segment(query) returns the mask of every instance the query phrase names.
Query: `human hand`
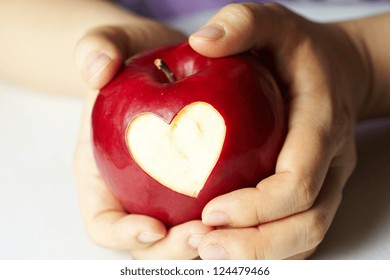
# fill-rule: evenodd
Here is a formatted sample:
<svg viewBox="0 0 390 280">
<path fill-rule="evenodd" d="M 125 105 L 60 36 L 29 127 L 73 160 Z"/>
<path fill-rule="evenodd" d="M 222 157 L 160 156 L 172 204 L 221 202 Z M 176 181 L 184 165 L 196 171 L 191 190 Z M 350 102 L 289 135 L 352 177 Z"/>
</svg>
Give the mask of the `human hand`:
<svg viewBox="0 0 390 280">
<path fill-rule="evenodd" d="M 128 214 L 114 197 L 105 184 L 98 171 L 93 154 L 91 139 L 90 117 L 96 95 L 96 91 L 86 96 L 85 105 L 81 128 L 74 159 L 74 169 L 77 182 L 80 205 L 83 220 L 88 234 L 93 241 L 102 246 L 114 249 L 130 251 L 135 258 L 148 259 L 192 259 L 198 256 L 197 247 L 202 236 L 210 231 L 211 227 L 203 225 L 201 221 L 193 221 L 168 229 L 159 221 L 150 217 L 132 214 Z M 87 33 L 81 40 L 75 50 L 75 60 L 83 76 L 91 88 L 99 89 L 107 83 L 115 74 L 126 58 L 140 51 L 166 43 L 173 43 L 184 38 L 177 32 L 166 27 L 147 20 L 143 20 L 136 25 L 116 27 L 99 27 Z"/>
<path fill-rule="evenodd" d="M 272 61 L 272 67 L 286 95 L 289 110 L 288 133 L 277 162 L 275 174 L 263 180 L 254 188 L 243 189 L 215 198 L 203 209 L 202 220 L 205 225 L 221 227 L 207 234 L 202 240 L 199 249 L 200 257 L 206 259 L 268 259 L 307 258 L 323 239 L 333 219 L 341 200 L 343 187 L 354 169 L 356 158 L 354 132 L 355 122 L 362 107 L 369 87 L 367 62 L 360 47 L 348 37 L 344 29 L 338 24 L 318 24 L 305 19 L 277 4 L 264 4 L 248 3 L 228 5 L 221 10 L 201 29 L 190 37 L 190 44 L 196 51 L 207 56 L 218 57 L 239 53 L 248 50 L 256 51 L 261 55 L 268 54 Z"/>
<path fill-rule="evenodd" d="M 180 32 L 162 24 L 148 19 L 132 15 L 131 24 L 127 23 L 123 25 L 109 26 L 99 26 L 88 31 L 80 40 L 76 46 L 74 52 L 74 58 L 75 64 L 84 79 L 92 89 L 100 89 L 112 79 L 126 59 L 139 52 L 155 47 L 182 42 L 186 37 Z"/>
</svg>

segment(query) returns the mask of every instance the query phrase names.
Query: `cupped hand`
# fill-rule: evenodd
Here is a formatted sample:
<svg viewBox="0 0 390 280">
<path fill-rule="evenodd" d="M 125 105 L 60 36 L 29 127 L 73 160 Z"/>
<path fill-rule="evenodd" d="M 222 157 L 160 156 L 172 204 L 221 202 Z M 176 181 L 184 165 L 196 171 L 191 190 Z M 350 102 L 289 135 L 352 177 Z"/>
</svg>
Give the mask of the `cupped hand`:
<svg viewBox="0 0 390 280">
<path fill-rule="evenodd" d="M 321 24 L 312 22 L 277 4 L 265 4 L 247 3 L 229 5 L 220 10 L 204 27 L 190 37 L 190 44 L 199 53 L 212 57 L 220 57 L 252 50 L 262 55 L 267 54 L 273 69 L 286 96 L 288 112 L 288 133 L 277 162 L 275 174 L 263 180 L 254 188 L 243 189 L 218 197 L 210 202 L 203 211 L 202 220 L 205 225 L 217 226 L 220 228 L 209 233 L 202 239 L 199 249 L 200 257 L 206 259 L 270 259 L 305 258 L 311 254 L 323 239 L 333 219 L 342 197 L 342 190 L 353 170 L 356 162 L 354 131 L 356 117 L 364 101 L 369 84 L 367 71 L 367 63 L 362 51 L 339 24 Z"/>
<path fill-rule="evenodd" d="M 173 44 L 184 40 L 185 36 L 178 31 L 154 21 L 134 15 L 132 15 L 128 23 L 118 26 L 100 26 L 90 29 L 77 44 L 74 51 L 74 61 L 76 66 L 86 83 L 93 89 L 100 89 L 111 80 L 126 59 L 142 51 L 167 44 Z"/>
<path fill-rule="evenodd" d="M 109 190 L 99 173 L 93 155 L 91 136 L 90 117 L 97 91 L 87 94 L 79 137 L 74 158 L 74 170 L 78 188 L 79 200 L 82 216 L 87 233 L 93 241 L 104 247 L 120 250 L 130 251 L 133 257 L 144 259 L 192 259 L 198 256 L 197 248 L 202 237 L 212 229 L 198 221 L 193 221 L 168 229 L 159 221 L 150 217 L 127 213 Z M 145 19 L 136 18 L 131 25 L 97 27 L 86 34 L 75 47 L 75 62 L 83 77 L 92 89 L 98 90 L 113 78 L 125 59 L 138 52 L 164 44 L 178 42 L 184 38 L 180 33 L 167 27 Z"/>
</svg>

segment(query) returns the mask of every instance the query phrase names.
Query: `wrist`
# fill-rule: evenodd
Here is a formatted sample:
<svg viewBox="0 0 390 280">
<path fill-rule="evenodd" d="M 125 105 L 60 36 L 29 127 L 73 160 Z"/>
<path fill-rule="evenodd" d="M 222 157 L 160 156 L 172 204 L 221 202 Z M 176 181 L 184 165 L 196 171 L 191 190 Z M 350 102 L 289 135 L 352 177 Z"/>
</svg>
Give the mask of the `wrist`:
<svg viewBox="0 0 390 280">
<path fill-rule="evenodd" d="M 356 20 L 348 21 L 337 24 L 344 30 L 358 50 L 361 58 L 365 65 L 364 69 L 365 77 L 368 82 L 363 101 L 360 105 L 358 111 L 358 119 L 365 119 L 390 116 L 390 80 L 388 74 L 390 71 L 390 54 L 389 56 L 390 41 L 386 39 L 390 37 L 390 29 L 387 28 L 390 20 L 390 13 L 385 13 Z"/>
<path fill-rule="evenodd" d="M 349 52 L 353 54 L 353 59 L 345 70 L 348 72 L 349 79 L 347 81 L 350 85 L 351 98 L 354 106 L 355 120 L 369 119 L 372 111 L 372 87 L 373 73 L 369 51 L 357 25 L 352 21 L 346 21 L 333 24 L 344 34 L 346 40 L 349 42 L 350 46 Z"/>
</svg>

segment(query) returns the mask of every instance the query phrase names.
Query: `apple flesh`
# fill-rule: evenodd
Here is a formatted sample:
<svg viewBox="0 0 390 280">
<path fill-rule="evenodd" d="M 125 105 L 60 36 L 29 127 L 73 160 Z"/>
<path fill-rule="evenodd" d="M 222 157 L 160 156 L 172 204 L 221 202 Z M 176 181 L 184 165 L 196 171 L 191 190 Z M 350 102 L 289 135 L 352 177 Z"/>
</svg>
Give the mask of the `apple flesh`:
<svg viewBox="0 0 390 280">
<path fill-rule="evenodd" d="M 169 124 L 160 118 L 150 113 L 141 114 L 131 121 L 128 128 L 126 137 L 128 147 L 132 156 L 135 161 L 144 171 L 161 184 L 169 188 L 174 191 L 196 198 L 205 184 L 212 170 L 217 162 L 224 143 L 226 128 L 223 117 L 208 103 L 200 102 L 194 102 L 183 108 Z"/>
<path fill-rule="evenodd" d="M 274 173 L 276 161 L 286 134 L 286 123 L 283 100 L 273 77 L 256 56 L 250 53 L 222 58 L 208 58 L 196 53 L 186 42 L 178 45 L 159 49 L 140 54 L 130 59 L 114 79 L 100 91 L 95 103 L 92 115 L 92 130 L 95 159 L 101 175 L 115 196 L 129 213 L 141 214 L 154 217 L 169 226 L 200 218 L 203 207 L 214 197 L 245 187 L 255 187 L 260 180 Z M 169 75 L 154 65 L 155 59 L 161 59 L 170 68 Z"/>
</svg>

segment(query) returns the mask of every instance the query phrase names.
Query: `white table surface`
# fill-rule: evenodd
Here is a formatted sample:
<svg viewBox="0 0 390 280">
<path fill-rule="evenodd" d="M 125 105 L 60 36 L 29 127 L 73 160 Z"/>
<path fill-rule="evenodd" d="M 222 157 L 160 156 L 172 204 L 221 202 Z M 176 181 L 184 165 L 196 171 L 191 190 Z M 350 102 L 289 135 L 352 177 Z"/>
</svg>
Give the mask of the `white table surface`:
<svg viewBox="0 0 390 280">
<path fill-rule="evenodd" d="M 83 228 L 79 212 L 71 163 L 77 135 L 82 106 L 81 100 L 65 97 L 51 96 L 9 85 L 0 81 L 0 259 L 131 259 L 130 253 L 109 250 L 98 247 L 89 240 Z M 329 231 L 313 259 L 390 259 L 390 118 L 360 125 L 357 131 L 357 139 L 359 162 L 356 170 L 346 186 L 344 199 Z M 318 20 L 338 19 L 359 16 L 390 9 L 389 1 L 375 4 L 343 5 L 318 9 L 315 5 L 304 3 L 292 7 L 301 13 Z M 188 32 L 195 30 L 212 14 L 209 12 L 188 20 L 177 20 L 174 24 Z"/>
</svg>

